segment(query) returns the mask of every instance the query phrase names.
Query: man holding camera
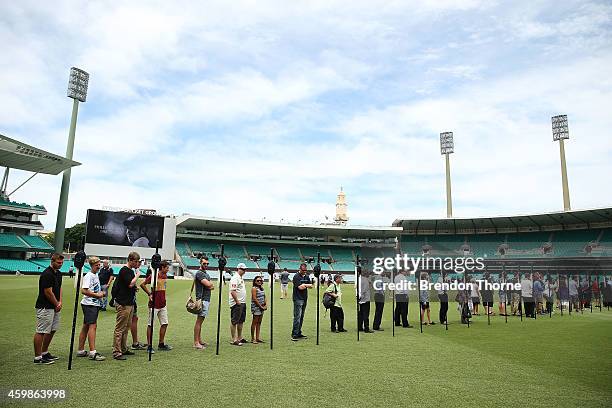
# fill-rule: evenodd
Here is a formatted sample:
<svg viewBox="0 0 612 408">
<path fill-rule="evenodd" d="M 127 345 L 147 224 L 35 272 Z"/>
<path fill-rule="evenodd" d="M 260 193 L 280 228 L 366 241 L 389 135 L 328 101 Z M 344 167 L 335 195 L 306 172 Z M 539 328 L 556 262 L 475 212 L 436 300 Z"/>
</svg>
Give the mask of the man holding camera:
<svg viewBox="0 0 612 408">
<path fill-rule="evenodd" d="M 127 336 L 132 320 L 132 315 L 134 306 L 136 289 L 136 283 L 140 275 L 140 255 L 136 252 L 130 252 L 128 256 L 127 266 L 122 267 L 114 284 L 114 299 L 116 307 L 116 324 L 114 332 L 113 351 L 113 358 L 117 360 L 126 360 L 126 355 L 134 355 L 134 353 L 127 348 Z"/>
<path fill-rule="evenodd" d="M 300 339 L 306 339 L 308 336 L 303 335 L 301 331 L 307 302 L 308 294 L 307 290 L 313 287 L 312 282 L 307 274 L 307 265 L 301 262 L 299 272 L 294 275 L 293 280 L 293 291 L 294 313 L 291 341 L 296 341 Z"/>
</svg>

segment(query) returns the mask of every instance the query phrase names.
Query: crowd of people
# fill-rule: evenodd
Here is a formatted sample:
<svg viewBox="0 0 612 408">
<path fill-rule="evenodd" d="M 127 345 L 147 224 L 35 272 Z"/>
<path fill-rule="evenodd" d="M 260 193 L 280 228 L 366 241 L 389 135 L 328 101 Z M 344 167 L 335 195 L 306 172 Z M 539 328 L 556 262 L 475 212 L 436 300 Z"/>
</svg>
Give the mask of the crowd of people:
<svg viewBox="0 0 612 408">
<path fill-rule="evenodd" d="M 154 353 L 151 324 L 155 318 L 159 323 L 158 351 L 169 351 L 173 348 L 165 342 L 169 322 L 166 298 L 166 290 L 170 262 L 161 261 L 155 277 L 150 267 L 139 285 L 141 260 L 138 252 L 131 252 L 116 277 L 107 259 L 103 261 L 94 256 L 87 258 L 90 269 L 83 277 L 80 289 L 83 319 L 78 341 L 77 357 L 86 357 L 93 361 L 103 361 L 107 358 L 96 350 L 97 319 L 100 311 L 106 311 L 108 306 L 114 307 L 116 312 L 112 356 L 116 360 L 125 360 L 139 349 Z M 502 273 L 496 278 L 485 272 L 481 280 L 488 282 L 507 282 L 520 283 L 520 290 L 498 289 L 499 316 L 523 315 L 530 318 L 538 314 L 554 313 L 554 309 L 580 311 L 593 306 L 612 307 L 612 277 L 605 277 L 600 288 L 600 280 L 581 275 L 553 275 L 536 273 Z M 363 268 L 356 286 L 358 309 L 358 330 L 364 333 L 382 331 L 383 312 L 389 296 L 394 298 L 393 325 L 411 329 L 408 319 L 409 290 L 401 283 L 415 278 L 403 270 L 373 275 Z M 64 261 L 64 255 L 56 253 L 51 256 L 50 265 L 40 274 L 36 311 L 36 329 L 34 337 L 34 363 L 44 365 L 52 364 L 59 358 L 49 352 L 50 343 L 59 327 L 63 305 L 61 268 Z M 281 284 L 281 299 L 288 299 L 288 283 L 292 280 L 293 321 L 291 328 L 291 341 L 298 341 L 308 338 L 301 332 L 308 303 L 308 291 L 317 285 L 316 279 L 308 273 L 307 264 L 302 263 L 291 279 L 287 269 L 274 276 Z M 250 342 L 242 336 L 247 313 L 247 290 L 244 276 L 247 266 L 240 262 L 229 280 L 230 344 L 238 347 Z M 202 339 L 202 326 L 210 310 L 211 294 L 215 286 L 208 272 L 209 258 L 202 255 L 199 269 L 195 272 L 192 287 L 200 306 L 196 314 L 193 335 L 193 347 L 198 350 L 206 349 L 209 344 Z M 470 318 L 481 313 L 494 317 L 494 291 L 485 285 L 482 290 L 475 277 L 464 275 L 464 281 L 473 283 L 470 289 L 458 291 L 455 298 L 462 323 L 468 323 Z M 342 303 L 342 274 L 319 276 L 320 285 L 324 286 L 323 304 L 329 311 L 331 333 L 346 333 Z M 250 292 L 250 310 L 251 314 L 250 343 L 255 345 L 265 343 L 261 336 L 261 327 L 268 304 L 263 275 L 259 274 L 253 280 Z M 147 344 L 141 344 L 138 339 L 137 290 L 142 290 L 148 297 Z M 435 325 L 431 318 L 429 290 L 417 288 L 421 324 Z M 442 284 L 436 292 L 440 306 L 438 320 L 440 324 L 448 324 L 449 294 Z M 451 283 L 451 278 L 443 271 L 437 279 L 437 283 Z M 415 279 L 431 282 L 431 274 L 422 272 Z M 374 301 L 374 320 L 370 329 L 371 302 Z M 397 288 L 391 292 L 384 290 L 391 281 Z M 128 348 L 128 337 L 131 333 L 132 343 Z M 384 284 L 374 285 L 377 280 Z"/>
</svg>

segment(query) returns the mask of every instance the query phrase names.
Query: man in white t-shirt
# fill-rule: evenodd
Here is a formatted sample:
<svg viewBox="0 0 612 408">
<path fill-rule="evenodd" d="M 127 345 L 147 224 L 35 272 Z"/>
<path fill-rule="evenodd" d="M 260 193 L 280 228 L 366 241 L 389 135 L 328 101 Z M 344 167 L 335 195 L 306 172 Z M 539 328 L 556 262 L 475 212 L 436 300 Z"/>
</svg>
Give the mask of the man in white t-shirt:
<svg viewBox="0 0 612 408">
<path fill-rule="evenodd" d="M 97 274 L 101 266 L 99 257 L 90 257 L 88 261 L 92 269 L 84 276 L 81 288 L 81 292 L 84 296 L 81 302 L 84 318 L 82 328 L 79 337 L 79 344 L 77 354 L 78 357 L 84 357 L 88 356 L 90 360 L 97 361 L 102 361 L 106 358 L 96 351 L 95 344 L 98 314 L 102 304 L 102 299 L 106 295 L 102 289 L 99 278 Z M 89 354 L 85 350 L 85 341 L 87 337 L 89 344 Z"/>
<path fill-rule="evenodd" d="M 237 271 L 230 280 L 229 287 L 229 304 L 231 312 L 231 345 L 239 346 L 248 342 L 242 336 L 242 331 L 246 316 L 246 290 L 243 276 L 246 271 L 246 265 L 240 262 L 237 266 Z"/>
</svg>

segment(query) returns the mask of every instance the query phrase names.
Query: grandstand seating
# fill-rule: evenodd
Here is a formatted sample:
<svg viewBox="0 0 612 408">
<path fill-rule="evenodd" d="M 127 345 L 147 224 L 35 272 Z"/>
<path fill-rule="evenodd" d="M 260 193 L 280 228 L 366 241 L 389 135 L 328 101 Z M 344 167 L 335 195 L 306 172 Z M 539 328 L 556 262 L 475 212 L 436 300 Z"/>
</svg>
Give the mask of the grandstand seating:
<svg viewBox="0 0 612 408">
<path fill-rule="evenodd" d="M 18 208 L 32 209 L 39 210 L 45 210 L 45 207 L 41 205 L 32 205 L 25 203 L 20 203 L 7 200 L 0 199 L 0 205 L 4 206 L 8 206 Z"/>
<path fill-rule="evenodd" d="M 353 261 L 354 259 L 353 251 L 351 249 L 347 248 L 333 247 L 330 251 L 332 258 L 336 261 Z"/>
<path fill-rule="evenodd" d="M 18 271 L 24 273 L 42 273 L 42 271 L 50 265 L 50 260 L 48 259 L 33 259 L 29 260 L 15 259 L 0 259 L 0 272 L 16 272 Z M 68 273 L 71 266 L 73 267 L 74 265 L 72 260 L 65 260 L 61 269 L 61 273 Z M 83 269 L 85 271 L 90 271 L 90 266 L 86 264 Z"/>
<path fill-rule="evenodd" d="M 44 239 L 37 235 L 18 235 L 11 232 L 0 233 L 0 248 L 11 249 L 27 252 L 53 252 L 53 247 L 47 243 Z"/>
<path fill-rule="evenodd" d="M 250 243 L 246 245 L 246 246 L 248 254 L 250 255 L 269 256 L 271 248 L 273 247 L 272 245 L 268 245 L 250 244 Z"/>
<path fill-rule="evenodd" d="M 0 233 L 0 247 L 21 249 L 22 248 L 28 248 L 29 246 L 23 241 L 14 233 Z"/>
<path fill-rule="evenodd" d="M 452 235 L 438 235 L 432 238 L 428 239 L 427 244 L 431 246 L 430 254 L 435 255 L 463 255 L 463 251 L 460 250 L 465 243 L 465 235 Z"/>
<path fill-rule="evenodd" d="M 43 266 L 39 264 L 31 262 L 27 260 L 13 259 L 0 259 L 0 270 L 4 271 L 15 272 L 17 271 L 22 272 L 36 273 L 35 272 L 41 273 L 49 264 L 49 261 Z"/>
<path fill-rule="evenodd" d="M 50 244 L 41 237 L 37 235 L 22 235 L 18 236 L 31 247 L 35 251 L 48 252 L 52 252 L 54 249 Z"/>
<path fill-rule="evenodd" d="M 289 270 L 298 270 L 299 268 L 300 262 L 296 261 L 287 261 L 281 260 L 277 262 L 279 269 L 283 269 L 286 268 Z"/>
<path fill-rule="evenodd" d="M 354 262 L 344 261 L 338 261 L 331 265 L 333 266 L 334 271 L 343 272 L 354 272 L 355 268 L 355 264 Z"/>
<path fill-rule="evenodd" d="M 566 257 L 573 256 L 586 256 L 585 248 L 588 244 L 595 243 L 603 230 L 574 230 L 572 231 L 560 231 L 553 233 L 552 245 L 553 249 L 553 254 L 556 256 Z"/>
<path fill-rule="evenodd" d="M 209 255 L 213 253 L 220 253 L 220 248 L 218 244 L 210 242 L 197 240 L 189 240 L 188 244 L 194 254 L 196 252 L 201 252 L 204 254 Z"/>
<path fill-rule="evenodd" d="M 230 244 L 225 244 L 224 247 L 224 253 L 226 257 L 231 258 L 244 258 L 246 257 L 246 253 L 244 248 L 242 245 Z"/>
<path fill-rule="evenodd" d="M 499 255 L 498 250 L 499 247 L 504 241 L 503 235 L 497 234 L 477 234 L 475 235 L 466 235 L 467 242 L 470 248 L 471 254 L 476 257 L 494 257 Z"/>
<path fill-rule="evenodd" d="M 277 246 L 276 245 L 275 250 L 278 255 L 280 259 L 287 260 L 293 260 L 300 261 L 301 259 L 297 249 L 297 246 Z"/>
<path fill-rule="evenodd" d="M 301 253 L 304 258 L 308 257 L 317 258 L 317 253 L 320 253 L 322 257 L 330 257 L 329 252 L 327 248 L 323 247 L 300 246 L 299 249 Z"/>
<path fill-rule="evenodd" d="M 551 232 L 523 232 L 521 233 L 515 233 L 507 234 L 506 241 L 510 250 L 527 251 L 532 251 L 541 249 L 544 244 L 550 242 Z"/>
</svg>

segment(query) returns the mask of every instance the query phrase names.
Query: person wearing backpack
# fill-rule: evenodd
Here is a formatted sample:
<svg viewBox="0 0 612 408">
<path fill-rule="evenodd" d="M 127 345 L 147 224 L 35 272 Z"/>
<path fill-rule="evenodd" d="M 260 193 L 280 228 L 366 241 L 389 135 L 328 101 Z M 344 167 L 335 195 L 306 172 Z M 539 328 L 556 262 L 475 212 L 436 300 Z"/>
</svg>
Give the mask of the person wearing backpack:
<svg viewBox="0 0 612 408">
<path fill-rule="evenodd" d="M 344 328 L 344 314 L 341 302 L 342 293 L 340 285 L 342 282 L 342 275 L 336 274 L 333 279 L 333 283 L 328 286 L 324 293 L 324 304 L 327 309 L 329 305 L 331 325 L 331 331 L 335 333 L 344 332 L 348 332 Z"/>
</svg>

